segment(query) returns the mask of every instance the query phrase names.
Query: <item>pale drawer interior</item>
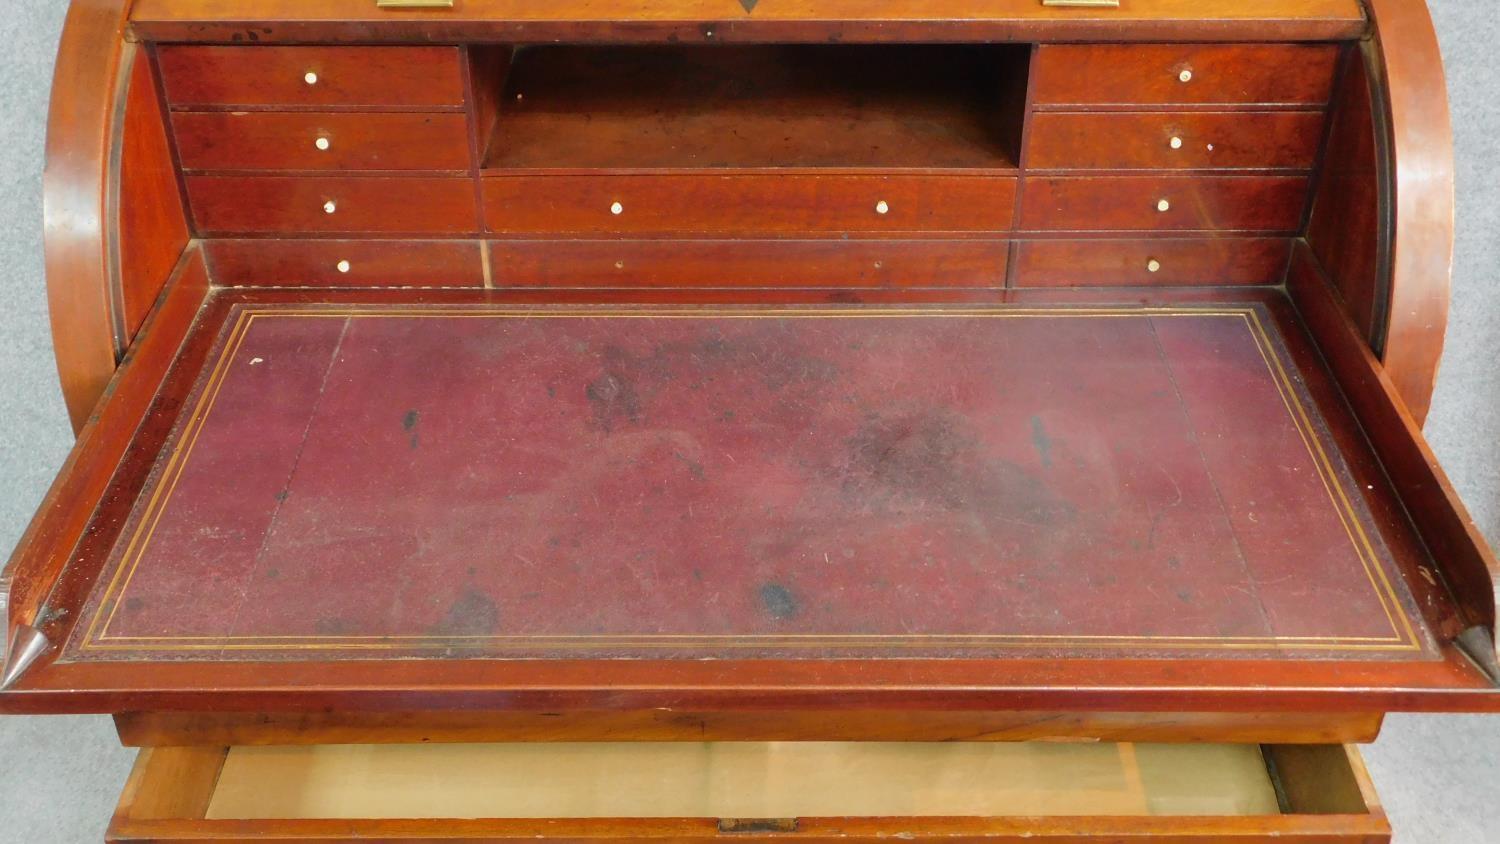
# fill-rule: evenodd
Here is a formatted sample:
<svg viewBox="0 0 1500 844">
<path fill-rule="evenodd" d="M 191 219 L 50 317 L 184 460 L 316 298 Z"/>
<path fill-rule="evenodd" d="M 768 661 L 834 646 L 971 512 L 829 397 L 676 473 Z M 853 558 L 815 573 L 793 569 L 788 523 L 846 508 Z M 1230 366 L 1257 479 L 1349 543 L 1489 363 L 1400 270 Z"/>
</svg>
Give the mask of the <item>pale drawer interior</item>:
<svg viewBox="0 0 1500 844">
<path fill-rule="evenodd" d="M 476 819 L 494 819 L 508 837 L 594 837 L 623 825 L 646 837 L 795 833 L 866 820 L 865 832 L 921 837 L 940 828 L 986 837 L 992 822 L 1014 831 L 1018 817 L 1046 826 L 1047 818 L 1094 819 L 1082 829 L 1159 820 L 1169 831 L 1174 820 L 1204 833 L 1258 818 L 1280 834 L 1298 831 L 1304 819 L 1320 830 L 1348 827 L 1377 841 L 1385 824 L 1357 757 L 1343 746 L 1007 742 L 622 742 L 614 743 L 371 744 L 214 748 L 152 748 L 143 751 L 112 828 L 113 841 L 163 834 L 162 823 L 178 822 L 178 838 L 191 829 L 286 830 L 310 834 L 322 828 L 376 833 L 391 821 L 422 820 L 425 835 L 440 837 L 445 819 L 472 836 Z"/>
</svg>

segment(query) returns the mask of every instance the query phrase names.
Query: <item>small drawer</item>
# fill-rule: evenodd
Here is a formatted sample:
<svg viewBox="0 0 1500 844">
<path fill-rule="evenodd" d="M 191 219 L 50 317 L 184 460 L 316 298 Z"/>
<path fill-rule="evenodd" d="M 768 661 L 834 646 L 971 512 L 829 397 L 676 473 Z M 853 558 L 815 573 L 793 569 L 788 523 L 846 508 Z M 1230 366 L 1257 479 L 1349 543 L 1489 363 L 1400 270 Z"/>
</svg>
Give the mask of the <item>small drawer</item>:
<svg viewBox="0 0 1500 844">
<path fill-rule="evenodd" d="M 1209 238 L 1179 239 L 1158 238 L 1135 240 L 1040 240 L 1017 242 L 1013 284 L 1019 287 L 1047 287 L 1276 284 L 1286 271 L 1291 241 L 1285 238 Z"/>
<path fill-rule="evenodd" d="M 1043 112 L 1032 115 L 1027 144 L 1027 166 L 1032 169 L 1310 169 L 1314 166 L 1325 123 L 1322 111 L 1281 111 L 1277 112 L 1139 112 L 1105 113 Z"/>
<path fill-rule="evenodd" d="M 400 287 L 482 287 L 484 283 L 482 244 L 474 241 L 438 241 L 211 239 L 202 243 L 212 282 L 217 286 Z"/>
<path fill-rule="evenodd" d="M 468 170 L 471 160 L 466 116 L 454 113 L 414 114 L 242 112 L 176 112 L 171 117 L 181 165 L 185 170 Z"/>
<path fill-rule="evenodd" d="M 377 47 L 180 46 L 160 46 L 157 55 L 167 102 L 172 106 L 384 107 L 459 108 L 466 102 L 458 47 L 397 46 Z"/>
<path fill-rule="evenodd" d="M 362 233 L 415 234 L 472 233 L 478 229 L 473 181 L 467 178 L 369 177 L 278 177 L 190 176 L 185 180 L 194 223 L 199 234 L 276 233 Z"/>
<path fill-rule="evenodd" d="M 1158 837 L 1179 842 L 1255 841 L 1388 842 L 1390 830 L 1356 753 L 1342 746 L 1172 745 L 982 742 L 730 742 L 450 744 L 146 749 L 138 759 L 107 835 L 110 842 L 293 838 L 300 840 L 680 840 L 765 839 L 857 842 L 951 840 L 1106 842 Z"/>
<path fill-rule="evenodd" d="M 486 222 L 491 231 L 509 234 L 567 233 L 596 235 L 709 234 L 803 235 L 844 233 L 989 232 L 1007 231 L 1012 223 L 1016 180 L 1012 177 L 883 177 L 802 175 L 746 176 L 495 176 L 484 182 Z"/>
<path fill-rule="evenodd" d="M 1308 192 L 1308 179 L 1300 176 L 1210 176 L 1199 177 L 1133 176 L 1098 178 L 1056 176 L 1027 179 L 1021 205 L 1020 228 L 1027 230 L 1111 231 L 1116 230 L 1164 231 L 1230 230 L 1291 232 L 1300 226 Z"/>
<path fill-rule="evenodd" d="M 1338 46 L 1287 44 L 1265 45 L 1147 45 L 1093 44 L 1085 45 L 1042 45 L 1038 50 L 1030 86 L 1035 106 L 1234 104 L 1319 106 L 1329 101 L 1338 55 Z"/>
<path fill-rule="evenodd" d="M 970 239 L 956 240 L 839 239 L 811 240 L 577 240 L 572 241 L 494 240 L 491 263 L 497 287 L 737 289 L 789 288 L 888 289 L 977 287 L 1003 287 L 1010 246 L 1009 240 Z"/>
</svg>

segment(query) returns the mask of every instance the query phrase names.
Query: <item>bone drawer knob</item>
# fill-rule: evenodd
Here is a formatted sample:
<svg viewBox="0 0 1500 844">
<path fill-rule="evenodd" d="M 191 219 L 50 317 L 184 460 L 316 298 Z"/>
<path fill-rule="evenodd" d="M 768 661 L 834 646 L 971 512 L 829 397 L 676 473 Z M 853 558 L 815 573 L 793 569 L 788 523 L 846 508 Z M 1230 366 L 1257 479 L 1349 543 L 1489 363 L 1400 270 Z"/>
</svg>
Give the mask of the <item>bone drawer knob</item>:
<svg viewBox="0 0 1500 844">
<path fill-rule="evenodd" d="M 314 144 L 317 149 L 321 151 L 326 151 L 330 149 L 331 145 L 331 140 L 325 136 L 318 136 L 315 141 Z"/>
<path fill-rule="evenodd" d="M 325 213 L 331 215 L 335 213 L 337 209 L 337 205 L 335 201 L 330 199 L 323 204 L 323 209 Z"/>
<path fill-rule="evenodd" d="M 1159 212 L 1165 212 L 1170 209 L 1171 205 L 1168 199 L 1162 198 L 1156 203 L 1156 207 Z"/>
<path fill-rule="evenodd" d="M 623 210 L 623 203 L 616 201 L 611 204 L 610 209 L 611 214 L 616 215 L 622 214 Z"/>
<path fill-rule="evenodd" d="M 875 209 L 877 213 L 883 215 L 887 214 L 889 210 L 889 206 L 887 202 L 883 200 L 876 202 Z"/>
<path fill-rule="evenodd" d="M 1181 149 L 1183 145 L 1183 141 L 1181 137 L 1177 136 L 1170 137 L 1169 144 L 1170 148 L 1174 150 Z"/>
<path fill-rule="evenodd" d="M 1161 268 L 1160 262 L 1156 259 L 1148 259 L 1146 266 L 1149 273 L 1157 273 Z"/>
<path fill-rule="evenodd" d="M 1185 83 L 1190 82 L 1193 77 L 1193 72 L 1189 69 L 1184 68 L 1178 73 L 1178 78 L 1180 82 Z"/>
<path fill-rule="evenodd" d="M 351 263 L 347 260 L 340 260 L 336 265 L 337 271 L 342 274 L 347 274 L 351 269 Z"/>
<path fill-rule="evenodd" d="M 309 86 L 318 84 L 319 77 L 316 72 L 309 71 L 304 74 L 304 82 Z"/>
</svg>

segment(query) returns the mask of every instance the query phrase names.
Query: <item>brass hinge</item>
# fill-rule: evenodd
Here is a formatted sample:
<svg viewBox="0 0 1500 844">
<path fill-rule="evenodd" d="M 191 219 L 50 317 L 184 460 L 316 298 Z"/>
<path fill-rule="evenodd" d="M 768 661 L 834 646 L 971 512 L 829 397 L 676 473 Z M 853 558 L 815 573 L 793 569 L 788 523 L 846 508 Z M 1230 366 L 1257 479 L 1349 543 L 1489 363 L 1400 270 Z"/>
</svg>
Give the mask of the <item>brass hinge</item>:
<svg viewBox="0 0 1500 844">
<path fill-rule="evenodd" d="M 1056 7 L 1101 7 L 1116 8 L 1120 6 L 1120 0 L 1041 0 L 1043 6 Z"/>
</svg>

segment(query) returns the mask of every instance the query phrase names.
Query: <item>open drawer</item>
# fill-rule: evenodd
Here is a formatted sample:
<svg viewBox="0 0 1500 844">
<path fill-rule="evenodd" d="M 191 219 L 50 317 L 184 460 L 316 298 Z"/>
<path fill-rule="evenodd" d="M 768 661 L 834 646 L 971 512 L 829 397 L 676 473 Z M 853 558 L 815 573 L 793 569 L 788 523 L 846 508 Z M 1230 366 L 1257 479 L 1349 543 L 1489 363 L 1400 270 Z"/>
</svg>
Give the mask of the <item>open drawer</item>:
<svg viewBox="0 0 1500 844">
<path fill-rule="evenodd" d="M 162 747 L 142 751 L 108 835 L 110 841 L 276 840 L 704 840 L 708 839 L 1086 841 L 1224 841 L 1373 842 L 1389 840 L 1389 828 L 1355 750 L 1339 745 L 1048 743 L 645 742 L 382 745 L 333 745 L 290 747 Z"/>
</svg>

